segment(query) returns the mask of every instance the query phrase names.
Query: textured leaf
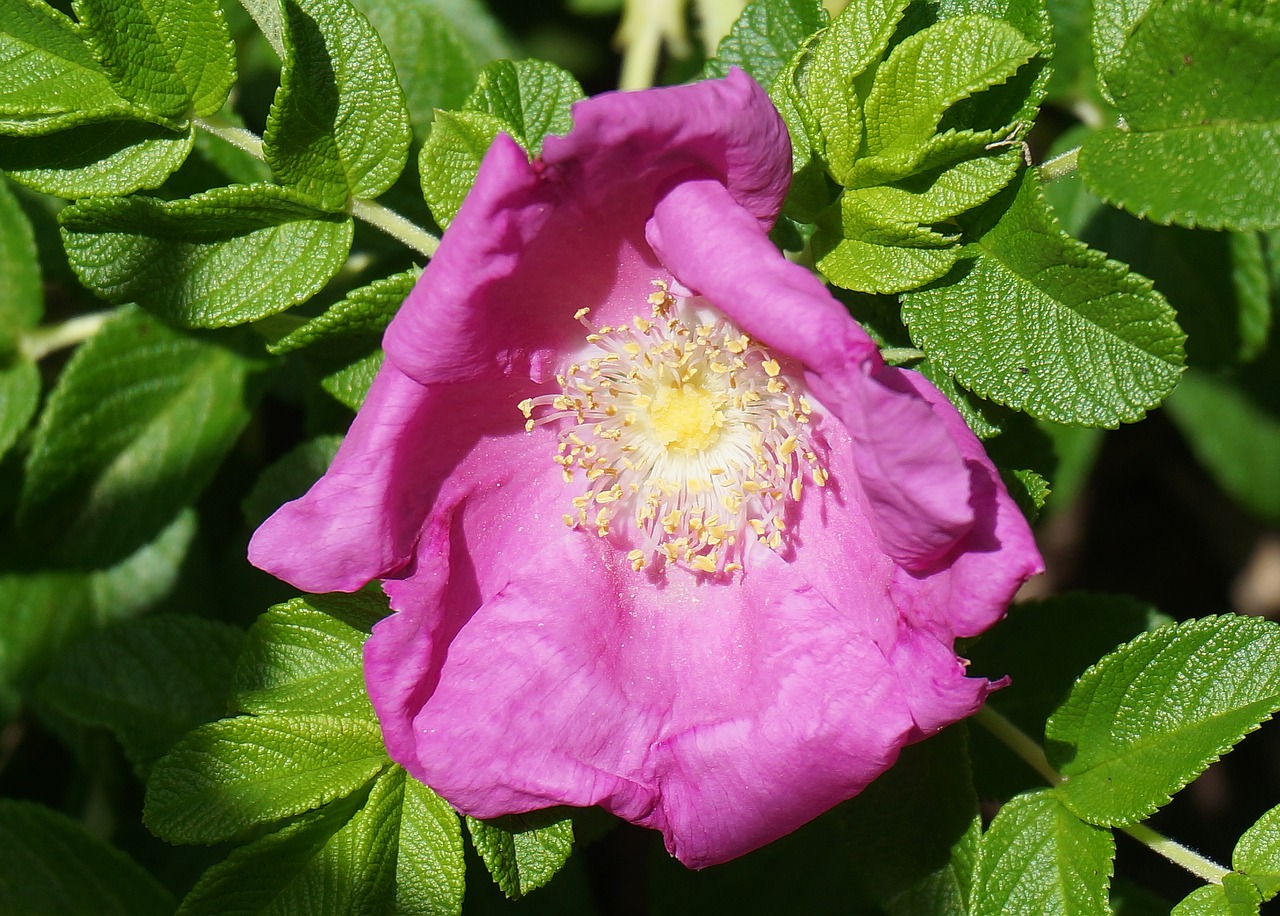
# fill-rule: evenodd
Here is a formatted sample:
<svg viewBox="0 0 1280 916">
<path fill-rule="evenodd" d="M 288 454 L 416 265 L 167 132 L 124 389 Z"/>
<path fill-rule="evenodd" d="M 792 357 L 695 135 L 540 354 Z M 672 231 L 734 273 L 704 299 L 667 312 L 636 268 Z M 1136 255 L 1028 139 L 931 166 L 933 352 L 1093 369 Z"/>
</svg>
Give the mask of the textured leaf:
<svg viewBox="0 0 1280 916">
<path fill-rule="evenodd" d="M 38 367 L 32 361 L 16 355 L 7 365 L 0 358 L 0 459 L 8 451 L 27 428 L 37 409 L 41 390 L 41 380 Z"/>
<path fill-rule="evenodd" d="M 436 222 L 445 229 L 453 219 L 474 182 L 482 159 L 497 134 L 509 129 L 505 122 L 491 115 L 467 111 L 452 113 L 440 111 L 436 113 L 435 120 L 419 157 L 419 171 L 424 197 Z"/>
<path fill-rule="evenodd" d="M 948 282 L 904 296 L 903 315 L 917 344 L 958 382 L 980 396 L 1054 422 L 1110 427 L 1139 418 L 1177 384 L 1183 359 L 1183 337 L 1171 309 L 1149 282 L 1066 235 L 1045 205 L 1036 178 L 1028 171 L 1016 186 L 962 222 L 975 242 Z"/>
<path fill-rule="evenodd" d="M 244 634 L 230 626 L 193 617 L 160 616 L 131 621 L 106 630 L 74 646 L 61 655 L 40 688 L 41 701 L 84 725 L 108 727 L 120 741 L 135 768 L 142 774 L 191 728 L 224 715 L 233 666 Z"/>
<path fill-rule="evenodd" d="M 827 15 L 819 0 L 755 0 L 746 6 L 726 37 L 722 39 L 713 58 L 706 63 L 703 73 L 708 78 L 724 77 L 734 65 L 741 68 L 763 86 L 770 87 L 802 43 L 812 34 L 827 24 Z"/>
<path fill-rule="evenodd" d="M 0 0 L 0 134 L 29 136 L 46 133 L 70 126 L 130 114 L 129 105 L 115 93 L 89 47 L 84 45 L 71 19 L 40 0 Z"/>
<path fill-rule="evenodd" d="M 496 883 L 510 899 L 517 899 L 547 883 L 564 864 L 571 852 L 574 838 L 572 821 L 561 812 L 552 809 L 521 815 L 512 815 L 488 821 L 481 821 L 468 816 L 465 820 L 474 845 Z"/>
<path fill-rule="evenodd" d="M 846 289 L 870 293 L 894 293 L 917 288 L 946 274 L 961 255 L 959 247 L 912 247 L 904 245 L 891 245 L 856 238 L 836 239 L 824 233 L 815 233 L 815 251 L 817 267 L 831 282 Z"/>
<path fill-rule="evenodd" d="M 1170 916 L 1257 916 L 1260 912 L 1261 897 L 1258 890 L 1244 876 L 1227 874 L 1220 885 L 1208 885 L 1193 892 L 1171 910 Z"/>
<path fill-rule="evenodd" d="M 352 237 L 351 220 L 319 213 L 294 191 L 269 185 L 227 187 L 173 202 L 140 197 L 80 201 L 59 214 L 68 258 L 83 283 L 110 302 L 136 301 L 169 321 L 191 327 L 218 327 L 255 320 L 283 310 L 314 295 L 346 260 Z"/>
<path fill-rule="evenodd" d="M 896 765 L 845 806 L 845 818 L 854 855 L 849 865 L 890 915 L 968 912 L 969 891 L 981 828 L 977 799 L 973 791 L 964 727 L 954 727 L 916 746 L 905 748 Z"/>
<path fill-rule="evenodd" d="M 1050 789 L 1015 797 L 1002 807 L 981 841 L 975 875 L 973 916 L 1000 916 L 1011 913 L 1050 913 L 1071 916 L 1091 914 L 1109 915 L 1108 888 L 1115 848 L 1111 832 L 1081 822 L 1059 802 Z"/>
<path fill-rule="evenodd" d="M 327 341 L 355 336 L 379 338 L 422 272 L 416 268 L 410 270 L 374 281 L 347 294 L 345 298 L 329 308 L 323 313 L 268 346 L 269 351 L 275 354 L 282 354 Z"/>
<path fill-rule="evenodd" d="M 375 198 L 390 188 L 405 166 L 411 135 L 407 110 L 391 59 L 369 21 L 346 0 L 284 0 L 286 59 L 263 139 L 264 156 L 277 177 L 325 209 L 344 211 L 352 198 Z"/>
<path fill-rule="evenodd" d="M 34 137 L 0 137 L 0 167 L 14 181 L 46 194 L 68 198 L 129 194 L 138 190 L 158 187 L 184 163 L 193 145 L 193 131 L 189 129 L 179 132 L 139 121 L 107 120 L 98 123 L 71 127 L 51 134 Z"/>
<path fill-rule="evenodd" d="M 11 914 L 55 913 L 64 916 L 141 916 L 170 914 L 174 904 L 168 892 L 137 863 L 72 820 L 38 804 L 0 798 L 0 912 Z"/>
<path fill-rule="evenodd" d="M 1098 824 L 1125 825 L 1144 819 L 1280 708 L 1280 626 L 1260 618 L 1207 617 L 1165 627 L 1141 636 L 1116 650 L 1086 672 L 1046 726 L 1046 752 L 1065 781 L 1055 790 L 1062 802 L 1082 819 Z"/>
<path fill-rule="evenodd" d="M 286 502 L 302 496 L 327 470 L 341 444 L 342 436 L 328 435 L 308 440 L 297 446 L 263 472 L 242 504 L 242 510 L 249 528 L 256 528 Z"/>
<path fill-rule="evenodd" d="M 152 539 L 205 485 L 247 421 L 245 360 L 227 349 L 171 329 L 135 309 L 114 318 L 76 351 L 49 397 L 28 455 L 18 514 L 20 528 L 61 561 L 99 566 L 118 560 Z"/>
<path fill-rule="evenodd" d="M 320 382 L 322 388 L 336 400 L 353 411 L 359 410 L 384 360 L 384 353 L 378 349 L 323 377 Z"/>
<path fill-rule="evenodd" d="M 240 837 L 252 827 L 300 814 L 357 791 L 388 765 L 377 723 L 364 719 L 322 715 L 231 717 L 201 726 L 186 735 L 153 769 L 147 788 L 144 819 L 153 832 L 172 843 L 212 844 Z"/>
<path fill-rule="evenodd" d="M 74 7 L 85 37 L 120 96 L 158 116 L 181 120 L 192 114 L 203 116 L 219 111 L 236 80 L 235 50 L 217 0 L 75 0 Z"/>
<path fill-rule="evenodd" d="M 1089 135 L 1080 153 L 1080 172 L 1091 188 L 1108 202 L 1158 222 L 1210 228 L 1260 229 L 1280 227 L 1280 92 L 1259 91 L 1259 87 L 1280 86 L 1280 17 L 1262 18 L 1202 0 L 1171 0 L 1153 6 L 1142 18 L 1106 74 L 1108 89 L 1126 120 L 1128 130 L 1108 129 Z"/>
<path fill-rule="evenodd" d="M 374 719 L 364 685 L 362 648 L 372 623 L 386 614 L 386 604 L 372 597 L 339 595 L 300 598 L 272 608 L 251 626 L 243 654 L 237 664 L 231 704 L 238 711 L 259 714 L 333 714 Z M 331 614 L 334 609 L 352 622 Z"/>
<path fill-rule="evenodd" d="M 4 179 L 0 176 L 0 353 L 5 341 L 16 332 L 34 327 L 39 321 L 43 312 L 41 279 L 32 227 Z"/>
<path fill-rule="evenodd" d="M 1232 868 L 1248 876 L 1261 893 L 1263 901 L 1270 900 L 1280 892 L 1280 805 L 1269 810 L 1242 834 L 1232 855 Z"/>
<path fill-rule="evenodd" d="M 582 88 L 568 72 L 548 62 L 535 60 L 493 62 L 481 71 L 474 90 L 464 106 L 466 110 L 489 115 L 502 122 L 506 131 L 532 155 L 540 154 L 543 140 L 547 135 L 563 135 L 572 128 L 570 105 L 585 97 Z"/>
<path fill-rule="evenodd" d="M 456 812 L 426 786 L 405 775 L 400 825 L 399 852 L 396 867 L 396 910 L 400 913 L 428 916 L 454 916 L 461 913 L 464 888 L 465 865 L 460 820 Z"/>
</svg>

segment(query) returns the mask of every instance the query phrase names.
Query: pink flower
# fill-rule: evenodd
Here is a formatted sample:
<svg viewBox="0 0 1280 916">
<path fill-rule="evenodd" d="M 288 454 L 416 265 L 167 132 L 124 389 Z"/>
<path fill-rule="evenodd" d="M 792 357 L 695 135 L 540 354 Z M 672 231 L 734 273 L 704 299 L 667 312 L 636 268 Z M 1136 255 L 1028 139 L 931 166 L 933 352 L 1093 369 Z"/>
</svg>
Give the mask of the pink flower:
<svg viewBox="0 0 1280 916">
<path fill-rule="evenodd" d="M 1042 567 L 1028 528 L 977 441 L 948 402 L 918 374 L 884 366 L 873 343 L 809 271 L 786 260 L 767 238 L 790 179 L 787 131 L 761 88 L 737 71 L 722 81 L 588 99 L 574 107 L 574 129 L 533 160 L 504 135 L 489 149 L 472 192 L 385 338 L 387 359 L 330 470 L 304 497 L 283 507 L 258 530 L 249 551 L 253 563 L 307 591 L 351 591 L 379 578 L 397 613 L 377 624 L 366 648 L 366 681 L 392 757 L 461 811 L 483 818 L 559 805 L 600 805 L 624 819 L 661 830 L 672 853 L 692 868 L 725 861 L 777 838 L 859 791 L 894 762 L 899 750 L 976 711 L 992 685 L 966 676 L 952 644 L 998 621 L 1017 586 Z"/>
</svg>

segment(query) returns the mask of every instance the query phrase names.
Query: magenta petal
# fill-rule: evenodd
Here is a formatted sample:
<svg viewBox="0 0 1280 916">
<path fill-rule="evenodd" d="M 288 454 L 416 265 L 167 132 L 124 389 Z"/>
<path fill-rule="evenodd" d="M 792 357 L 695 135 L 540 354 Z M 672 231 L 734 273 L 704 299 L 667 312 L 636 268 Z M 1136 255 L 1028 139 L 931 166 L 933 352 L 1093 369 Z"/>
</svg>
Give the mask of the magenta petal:
<svg viewBox="0 0 1280 916">
<path fill-rule="evenodd" d="M 812 273 L 782 257 L 752 217 L 736 205 L 721 185 L 712 181 L 689 181 L 673 187 L 656 208 L 647 229 L 648 240 L 680 282 L 710 300 L 753 336 L 803 365 L 811 392 L 842 422 L 851 435 L 854 465 L 874 517 L 881 542 L 889 555 L 910 567 L 923 566 L 949 549 L 974 521 L 967 497 L 968 471 L 946 427 L 938 421 L 927 403 L 883 366 L 872 342 Z"/>
</svg>

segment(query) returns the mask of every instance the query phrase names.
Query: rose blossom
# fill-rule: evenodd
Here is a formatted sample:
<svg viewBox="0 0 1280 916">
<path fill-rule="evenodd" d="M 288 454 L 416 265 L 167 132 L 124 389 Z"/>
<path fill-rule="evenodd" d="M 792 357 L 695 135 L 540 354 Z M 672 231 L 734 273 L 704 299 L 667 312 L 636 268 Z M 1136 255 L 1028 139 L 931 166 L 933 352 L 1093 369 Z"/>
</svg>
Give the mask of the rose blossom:
<svg viewBox="0 0 1280 916">
<path fill-rule="evenodd" d="M 473 189 L 384 339 L 387 358 L 329 471 L 304 497 L 282 507 L 253 537 L 251 562 L 307 591 L 351 591 L 379 578 L 396 613 L 377 624 L 365 648 L 366 680 L 392 758 L 461 811 L 483 819 L 557 805 L 600 805 L 624 819 L 663 831 L 670 852 L 692 868 L 724 861 L 775 839 L 858 792 L 893 763 L 900 749 L 976 711 L 992 685 L 966 676 L 952 641 L 980 633 L 1000 617 L 1017 586 L 1041 567 L 1028 527 L 979 444 L 952 406 L 921 375 L 884 365 L 874 344 L 814 275 L 783 257 L 767 237 L 789 184 L 791 160 L 786 128 L 761 88 L 737 70 L 721 81 L 593 98 L 575 105 L 573 131 L 547 140 L 538 160 L 501 135 L 487 153 Z"/>
</svg>

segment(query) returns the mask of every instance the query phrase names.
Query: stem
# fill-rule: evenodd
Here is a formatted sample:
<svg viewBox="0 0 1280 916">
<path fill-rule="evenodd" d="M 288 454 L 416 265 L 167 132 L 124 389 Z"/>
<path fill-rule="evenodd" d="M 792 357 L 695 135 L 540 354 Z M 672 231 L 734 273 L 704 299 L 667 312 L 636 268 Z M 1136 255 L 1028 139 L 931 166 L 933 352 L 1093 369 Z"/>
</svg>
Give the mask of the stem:
<svg viewBox="0 0 1280 916">
<path fill-rule="evenodd" d="M 115 312 L 109 310 L 79 316 L 59 324 L 42 327 L 33 330 L 23 336 L 20 345 L 22 353 L 34 363 L 54 352 L 78 344 L 94 335 Z"/>
<path fill-rule="evenodd" d="M 1077 172 L 1080 146 L 1045 162 L 1039 168 L 1040 178 L 1046 182 L 1052 182 L 1071 175 Z"/>
<path fill-rule="evenodd" d="M 439 239 L 399 214 L 373 200 L 353 199 L 350 208 L 352 215 L 377 228 L 428 258 L 433 256 L 439 244 Z M 260 160 L 265 161 L 261 139 L 251 132 L 219 118 L 194 118 L 194 123 L 202 129 Z"/>
<path fill-rule="evenodd" d="M 903 363 L 924 358 L 926 355 L 923 351 L 913 348 L 886 348 L 880 351 L 880 355 L 885 362 L 891 365 L 899 365 Z"/>
<path fill-rule="evenodd" d="M 1050 764 L 1042 747 L 1007 718 L 986 704 L 973 718 L 1027 763 L 1051 785 L 1056 787 L 1066 781 Z M 1142 824 L 1117 828 L 1153 851 L 1205 881 L 1218 885 L 1229 871 L 1203 856 Z"/>
<path fill-rule="evenodd" d="M 685 39 L 683 24 L 683 0 L 627 0 L 615 41 L 622 50 L 623 59 L 618 88 L 625 90 L 643 89 L 654 85 L 663 41 L 679 56 L 683 56 Z"/>
</svg>

